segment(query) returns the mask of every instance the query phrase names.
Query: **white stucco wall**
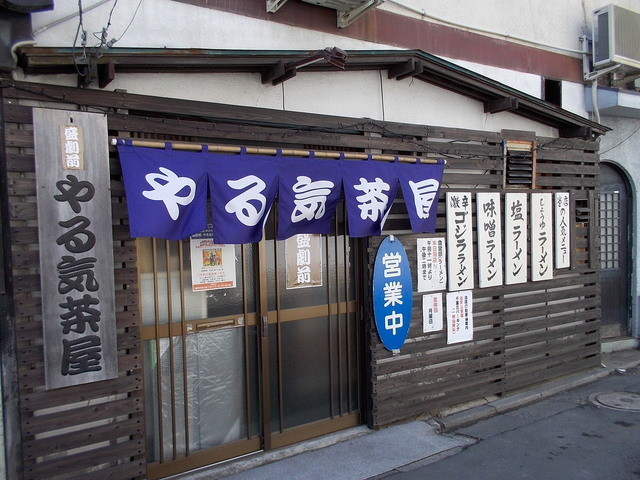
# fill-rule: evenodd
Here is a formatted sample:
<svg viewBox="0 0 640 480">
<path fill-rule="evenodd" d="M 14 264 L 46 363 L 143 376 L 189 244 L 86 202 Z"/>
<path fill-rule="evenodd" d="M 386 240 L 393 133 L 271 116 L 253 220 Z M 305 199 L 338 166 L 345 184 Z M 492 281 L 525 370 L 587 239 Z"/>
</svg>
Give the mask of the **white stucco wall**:
<svg viewBox="0 0 640 480">
<path fill-rule="evenodd" d="M 549 49 L 557 48 L 581 51 L 579 36 L 591 33 L 593 11 L 603 6 L 613 3 L 625 8 L 640 11 L 640 2 L 636 0 L 564 0 L 560 1 L 516 0 L 505 2 L 498 2 L 494 0 L 478 0 L 471 2 L 467 0 L 449 0 L 445 2 L 438 0 L 387 0 L 380 8 L 404 15 L 445 24 L 454 24 L 461 27 L 466 27 L 470 30 L 479 29 L 485 34 L 517 42 L 521 39 L 539 43 L 542 48 Z"/>
<path fill-rule="evenodd" d="M 119 38 L 114 47 L 232 49 L 289 50 L 317 50 L 327 47 L 337 46 L 343 49 L 356 49 L 395 48 L 378 44 L 286 25 L 276 22 L 270 22 L 207 8 L 193 6 L 169 0 L 147 0 L 142 2 L 136 15 L 135 11 L 139 0 L 120 0 L 113 13 L 109 30 L 109 38 Z M 56 2 L 54 11 L 35 13 L 32 18 L 34 32 L 45 28 L 34 37 L 38 46 L 60 46 L 69 47 L 73 45 L 78 23 L 78 16 L 59 24 L 48 27 L 52 22 L 78 11 L 77 2 L 68 0 Z M 109 2 L 92 10 L 85 11 L 99 1 L 84 2 L 83 26 L 87 32 L 99 32 L 107 23 L 113 2 Z M 92 36 L 88 41 L 89 48 L 99 41 Z M 133 17 L 132 26 L 125 30 Z"/>
<path fill-rule="evenodd" d="M 143 74 L 123 74 L 119 74 L 107 89 L 124 89 L 133 93 L 298 111 L 465 128 L 499 131 L 504 128 L 530 130 L 542 135 L 554 135 L 553 129 L 508 113 L 490 115 L 483 113 L 482 104 L 417 80 L 394 81 L 377 72 L 336 72 L 326 73 L 300 73 L 280 86 L 262 85 L 258 74 Z M 210 9 L 191 6 L 169 0 L 156 0 L 142 3 L 131 26 L 115 46 L 122 47 L 240 49 L 255 49 L 312 50 L 334 45 L 344 49 L 391 49 L 395 47 L 371 43 L 260 20 Z M 58 2 L 54 11 L 35 14 L 32 18 L 37 46 L 73 46 L 78 24 L 78 16 L 53 26 L 54 21 L 78 11 L 75 2 Z M 536 97 L 541 95 L 541 77 L 457 60 L 460 65 Z M 114 9 L 108 38 L 120 37 L 133 17 L 138 0 L 121 0 Z M 87 12 L 92 3 L 84 2 L 83 26 L 89 32 L 98 32 L 106 24 L 112 5 L 111 1 Z M 70 75 L 50 77 L 45 81 L 72 86 L 76 79 Z M 17 77 L 41 82 L 43 77 L 21 77 Z"/>
</svg>

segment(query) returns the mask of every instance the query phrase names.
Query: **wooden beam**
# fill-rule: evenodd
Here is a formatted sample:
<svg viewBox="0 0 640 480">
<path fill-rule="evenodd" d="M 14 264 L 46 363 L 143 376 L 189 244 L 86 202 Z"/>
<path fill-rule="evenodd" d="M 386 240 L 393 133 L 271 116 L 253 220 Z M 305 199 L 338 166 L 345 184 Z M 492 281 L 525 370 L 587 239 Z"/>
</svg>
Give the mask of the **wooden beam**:
<svg viewBox="0 0 640 480">
<path fill-rule="evenodd" d="M 401 80 L 408 77 L 412 77 L 421 74 L 424 70 L 424 66 L 422 62 L 413 58 L 409 58 L 407 61 L 393 65 L 388 71 L 388 78 L 391 79 Z"/>
<path fill-rule="evenodd" d="M 495 113 L 514 110 L 519 107 L 519 100 L 515 97 L 502 97 L 504 98 L 492 99 L 488 100 L 485 104 L 484 111 L 486 113 Z"/>
<path fill-rule="evenodd" d="M 569 127 L 559 128 L 559 136 L 565 138 L 583 138 L 587 139 L 592 137 L 593 133 L 592 128 L 585 126 L 573 126 Z"/>
</svg>

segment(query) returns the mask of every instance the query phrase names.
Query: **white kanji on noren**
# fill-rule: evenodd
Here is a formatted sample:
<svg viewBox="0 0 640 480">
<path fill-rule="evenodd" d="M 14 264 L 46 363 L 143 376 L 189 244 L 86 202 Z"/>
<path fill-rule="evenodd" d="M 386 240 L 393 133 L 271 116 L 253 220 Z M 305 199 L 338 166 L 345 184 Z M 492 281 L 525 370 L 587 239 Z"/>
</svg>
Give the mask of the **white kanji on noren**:
<svg viewBox="0 0 640 480">
<path fill-rule="evenodd" d="M 172 220 L 178 220 L 180 213 L 178 205 L 187 205 L 191 203 L 195 196 L 196 188 L 196 184 L 191 178 L 185 177 L 179 177 L 176 173 L 169 169 L 164 167 L 159 167 L 160 173 L 150 173 L 145 175 L 145 179 L 154 190 L 143 191 L 142 193 L 146 198 L 163 202 Z M 185 188 L 189 189 L 189 193 L 181 196 L 177 195 Z"/>
<path fill-rule="evenodd" d="M 298 176 L 297 181 L 292 188 L 295 194 L 294 203 L 295 207 L 291 214 L 291 221 L 295 223 L 306 220 L 320 219 L 325 213 L 325 209 L 327 198 L 334 186 L 333 181 L 324 180 L 312 181 L 308 176 Z"/>
<path fill-rule="evenodd" d="M 249 175 L 236 180 L 228 180 L 227 183 L 230 187 L 236 190 L 247 189 L 225 204 L 225 210 L 229 213 L 233 213 L 241 223 L 247 226 L 255 226 L 260 222 L 266 206 L 267 199 L 262 193 L 266 187 L 265 181 L 254 175 Z M 254 203 L 258 204 L 257 208 Z"/>
<path fill-rule="evenodd" d="M 429 217 L 430 210 L 438 192 L 439 186 L 440 185 L 438 181 L 434 179 L 427 179 L 417 182 L 409 181 L 408 184 L 410 187 L 414 197 L 416 213 L 420 219 L 425 219 Z"/>
<path fill-rule="evenodd" d="M 389 201 L 389 197 L 385 192 L 390 191 L 390 186 L 380 178 L 376 177 L 375 181 L 371 182 L 361 177 L 359 185 L 354 185 L 353 188 L 364 193 L 356 197 L 360 211 L 360 215 L 362 219 L 368 219 L 375 221 L 382 217 L 387 207 Z"/>
</svg>

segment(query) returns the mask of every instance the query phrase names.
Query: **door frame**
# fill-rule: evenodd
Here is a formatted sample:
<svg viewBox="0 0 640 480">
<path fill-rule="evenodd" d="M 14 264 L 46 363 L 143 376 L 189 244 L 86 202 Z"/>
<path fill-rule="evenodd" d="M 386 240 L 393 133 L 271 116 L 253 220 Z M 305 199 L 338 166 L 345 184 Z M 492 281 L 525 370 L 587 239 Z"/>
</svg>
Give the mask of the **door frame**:
<svg viewBox="0 0 640 480">
<path fill-rule="evenodd" d="M 628 306 L 626 320 L 621 327 L 621 335 L 626 336 L 630 335 L 637 336 L 638 332 L 633 325 L 633 319 L 638 308 L 637 302 L 632 293 L 635 284 L 637 279 L 637 273 L 634 267 L 636 260 L 636 241 L 634 215 L 635 207 L 634 209 L 635 196 L 631 184 L 630 179 L 624 167 L 616 162 L 609 160 L 601 160 L 599 168 L 603 166 L 611 169 L 617 173 L 622 181 L 627 194 L 625 205 L 626 209 L 625 218 L 620 220 L 626 224 L 626 237 L 627 251 L 624 257 L 621 261 L 625 260 L 627 272 L 626 290 L 627 304 Z M 601 193 L 603 185 L 602 180 L 602 176 L 599 171 L 599 188 L 598 192 Z M 601 298 L 605 297 L 606 293 L 603 289 L 601 292 Z M 599 214 L 597 219 L 601 220 Z"/>
</svg>

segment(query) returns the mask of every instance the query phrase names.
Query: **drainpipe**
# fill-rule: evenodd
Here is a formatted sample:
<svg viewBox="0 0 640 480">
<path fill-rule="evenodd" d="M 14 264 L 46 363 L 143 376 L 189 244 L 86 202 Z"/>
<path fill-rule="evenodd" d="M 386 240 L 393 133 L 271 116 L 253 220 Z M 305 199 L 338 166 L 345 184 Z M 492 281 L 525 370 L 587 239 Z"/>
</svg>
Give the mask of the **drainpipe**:
<svg viewBox="0 0 640 480">
<path fill-rule="evenodd" d="M 589 40 L 584 35 L 580 37 L 581 46 L 583 47 L 583 76 L 585 82 L 591 82 L 591 96 L 594 116 L 594 120 L 598 123 L 600 123 L 600 115 L 598 103 L 598 86 L 597 82 L 599 78 L 616 70 L 621 67 L 621 64 L 616 64 L 601 70 L 590 71 L 590 62 L 589 64 L 590 54 L 589 49 L 584 47 L 588 47 Z"/>
</svg>

